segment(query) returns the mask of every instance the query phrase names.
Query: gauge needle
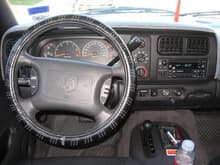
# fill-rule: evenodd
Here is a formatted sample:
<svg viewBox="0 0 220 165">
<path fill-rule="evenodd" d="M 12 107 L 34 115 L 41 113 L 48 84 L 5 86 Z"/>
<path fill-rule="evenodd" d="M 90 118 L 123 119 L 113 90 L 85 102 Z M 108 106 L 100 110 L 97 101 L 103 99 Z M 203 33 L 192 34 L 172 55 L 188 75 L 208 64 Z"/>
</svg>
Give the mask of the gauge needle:
<svg viewBox="0 0 220 165">
<path fill-rule="evenodd" d="M 94 53 L 88 53 L 84 55 L 84 57 L 88 57 L 93 56 Z"/>
<path fill-rule="evenodd" d="M 55 54 L 55 57 L 62 57 L 66 56 L 67 53 L 62 53 L 58 54 Z"/>
</svg>

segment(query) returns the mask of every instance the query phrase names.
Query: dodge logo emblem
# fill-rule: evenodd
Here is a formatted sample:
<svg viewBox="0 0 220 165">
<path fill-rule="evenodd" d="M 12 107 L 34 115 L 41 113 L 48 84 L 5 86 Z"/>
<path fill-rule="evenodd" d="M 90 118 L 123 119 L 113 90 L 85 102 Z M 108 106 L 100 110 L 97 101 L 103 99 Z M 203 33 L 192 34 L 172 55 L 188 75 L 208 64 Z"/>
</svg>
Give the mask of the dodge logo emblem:
<svg viewBox="0 0 220 165">
<path fill-rule="evenodd" d="M 68 79 L 63 79 L 64 83 L 63 81 L 63 86 L 62 87 L 66 93 L 69 93 L 75 90 L 77 86 L 77 79 L 75 78 L 66 78 Z"/>
<path fill-rule="evenodd" d="M 72 94 L 76 89 L 78 85 L 78 81 L 77 77 L 64 77 L 59 80 L 57 86 L 58 84 L 58 87 L 62 89 L 63 93 L 65 99 L 66 98 L 67 98 L 71 96 Z M 61 92 L 60 95 L 62 92 L 60 91 Z"/>
</svg>

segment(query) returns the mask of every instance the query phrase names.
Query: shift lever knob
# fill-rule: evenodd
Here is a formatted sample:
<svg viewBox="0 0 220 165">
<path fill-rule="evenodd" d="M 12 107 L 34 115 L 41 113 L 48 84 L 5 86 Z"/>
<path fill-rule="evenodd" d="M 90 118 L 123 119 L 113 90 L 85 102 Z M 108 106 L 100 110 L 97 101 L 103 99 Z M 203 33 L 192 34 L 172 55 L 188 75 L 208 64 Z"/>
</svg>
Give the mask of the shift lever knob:
<svg viewBox="0 0 220 165">
<path fill-rule="evenodd" d="M 149 121 L 151 120 L 147 120 L 143 122 L 142 126 L 142 130 L 141 134 L 143 147 L 144 153 L 145 153 L 147 157 L 152 157 L 156 156 L 156 150 L 154 144 L 153 136 L 152 132 L 153 128 L 153 122 Z"/>
</svg>

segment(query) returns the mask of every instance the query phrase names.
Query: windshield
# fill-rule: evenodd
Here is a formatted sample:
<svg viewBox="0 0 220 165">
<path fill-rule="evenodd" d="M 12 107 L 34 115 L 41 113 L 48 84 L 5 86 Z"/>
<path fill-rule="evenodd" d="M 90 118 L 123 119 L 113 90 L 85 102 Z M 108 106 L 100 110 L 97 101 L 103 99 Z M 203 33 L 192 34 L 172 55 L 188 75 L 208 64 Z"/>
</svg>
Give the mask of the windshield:
<svg viewBox="0 0 220 165">
<path fill-rule="evenodd" d="M 7 0 L 10 7 L 15 16 L 16 19 L 19 24 L 28 23 L 41 20 L 48 17 L 60 14 L 69 14 L 73 13 L 77 14 L 82 13 L 88 15 L 122 14 L 125 13 L 141 13 L 156 14 L 162 16 L 169 16 L 174 15 L 177 5 L 178 0 Z M 202 17 L 206 13 L 210 15 L 210 11 L 212 12 L 212 16 L 214 17 L 219 15 L 219 0 L 181 0 L 181 4 L 180 13 L 183 16 L 191 15 L 194 16 L 199 16 L 202 12 Z M 194 15 L 191 13 L 197 13 Z"/>
</svg>

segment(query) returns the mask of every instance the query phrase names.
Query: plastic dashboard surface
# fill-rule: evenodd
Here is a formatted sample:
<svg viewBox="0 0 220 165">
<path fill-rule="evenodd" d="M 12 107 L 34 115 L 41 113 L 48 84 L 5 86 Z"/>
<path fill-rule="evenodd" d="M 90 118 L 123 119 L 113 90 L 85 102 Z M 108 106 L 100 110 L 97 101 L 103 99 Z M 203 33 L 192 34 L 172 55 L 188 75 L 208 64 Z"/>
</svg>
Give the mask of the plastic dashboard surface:
<svg viewBox="0 0 220 165">
<path fill-rule="evenodd" d="M 142 42 L 141 46 L 132 52 L 136 67 L 137 75 L 137 90 L 136 101 L 134 105 L 134 109 L 159 108 L 170 108 L 171 105 L 174 108 L 196 108 L 217 105 L 215 102 L 220 94 L 218 92 L 219 81 L 215 79 L 217 62 L 217 42 L 218 38 L 213 30 L 204 28 L 187 27 L 181 26 L 175 28 L 171 25 L 165 28 L 161 26 L 147 28 L 139 27 L 125 26 L 114 25 L 116 30 L 121 36 L 126 43 L 135 35 L 141 38 Z M 57 31 L 39 39 L 30 49 L 31 53 L 37 56 L 59 58 L 74 58 L 104 64 L 106 64 L 114 58 L 117 54 L 106 39 L 84 31 L 70 32 Z M 1 56 L 2 68 L 4 68 L 8 55 L 13 44 L 25 30 L 28 27 L 18 27 L 11 28 L 4 36 L 1 45 Z"/>
</svg>

